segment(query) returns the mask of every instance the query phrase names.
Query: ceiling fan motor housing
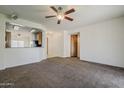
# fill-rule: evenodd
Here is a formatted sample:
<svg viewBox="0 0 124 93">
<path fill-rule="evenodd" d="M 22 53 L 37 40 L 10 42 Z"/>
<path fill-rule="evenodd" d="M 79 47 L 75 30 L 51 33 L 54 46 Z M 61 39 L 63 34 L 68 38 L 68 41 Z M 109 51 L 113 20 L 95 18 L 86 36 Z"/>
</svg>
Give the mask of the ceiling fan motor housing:
<svg viewBox="0 0 124 93">
<path fill-rule="evenodd" d="M 58 10 L 62 10 L 62 7 L 58 7 Z"/>
</svg>

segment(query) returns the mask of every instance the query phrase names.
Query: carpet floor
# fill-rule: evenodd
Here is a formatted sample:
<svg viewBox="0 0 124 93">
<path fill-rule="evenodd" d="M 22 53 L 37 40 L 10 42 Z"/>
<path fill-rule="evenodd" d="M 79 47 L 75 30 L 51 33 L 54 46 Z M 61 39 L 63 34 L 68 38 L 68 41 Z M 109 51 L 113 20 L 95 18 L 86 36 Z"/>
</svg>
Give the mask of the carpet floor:
<svg viewBox="0 0 124 93">
<path fill-rule="evenodd" d="M 64 58 L 56 57 L 54 58 L 50 58 L 40 62 L 26 65 L 10 68 L 0 71 L 0 87 L 6 87 L 25 88 L 105 88 L 111 88 L 115 87 L 116 88 L 120 87 L 124 87 L 124 69 L 122 68 L 115 67 L 104 65 L 93 63 L 91 63 L 86 61 L 82 61 L 76 58 Z"/>
</svg>

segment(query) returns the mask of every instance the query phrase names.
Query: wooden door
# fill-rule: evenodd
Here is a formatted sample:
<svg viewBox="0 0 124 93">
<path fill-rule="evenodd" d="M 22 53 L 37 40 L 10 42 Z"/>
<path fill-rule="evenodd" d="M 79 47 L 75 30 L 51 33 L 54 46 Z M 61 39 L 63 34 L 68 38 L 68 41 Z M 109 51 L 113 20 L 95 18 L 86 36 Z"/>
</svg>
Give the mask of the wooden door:
<svg viewBox="0 0 124 93">
<path fill-rule="evenodd" d="M 71 57 L 77 57 L 78 53 L 78 35 L 71 35 Z"/>
</svg>

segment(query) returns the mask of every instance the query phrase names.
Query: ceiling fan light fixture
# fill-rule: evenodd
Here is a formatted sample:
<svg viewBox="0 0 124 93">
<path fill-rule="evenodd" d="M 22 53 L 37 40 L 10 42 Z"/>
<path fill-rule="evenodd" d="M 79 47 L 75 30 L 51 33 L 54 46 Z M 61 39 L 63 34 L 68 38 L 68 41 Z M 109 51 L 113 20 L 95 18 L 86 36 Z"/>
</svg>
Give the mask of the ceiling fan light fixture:
<svg viewBox="0 0 124 93">
<path fill-rule="evenodd" d="M 56 17 L 58 19 L 57 24 L 60 24 L 63 19 L 70 20 L 68 21 L 72 21 L 75 20 L 67 15 L 76 11 L 75 10 L 74 8 L 73 8 L 67 11 L 63 11 L 63 8 L 61 7 L 56 8 L 53 6 L 49 7 L 54 11 L 55 11 L 57 15 L 44 16 L 46 17 L 44 18 L 49 18 Z"/>
<path fill-rule="evenodd" d="M 64 18 L 64 16 L 62 15 L 57 15 L 58 20 L 63 20 Z"/>
</svg>

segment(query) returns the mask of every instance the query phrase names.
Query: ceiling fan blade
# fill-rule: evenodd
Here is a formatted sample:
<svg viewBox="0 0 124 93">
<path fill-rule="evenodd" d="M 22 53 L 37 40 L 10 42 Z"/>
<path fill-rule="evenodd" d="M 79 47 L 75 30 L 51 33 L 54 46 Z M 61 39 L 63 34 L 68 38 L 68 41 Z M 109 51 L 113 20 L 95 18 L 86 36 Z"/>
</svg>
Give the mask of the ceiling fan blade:
<svg viewBox="0 0 124 93">
<path fill-rule="evenodd" d="M 70 21 L 73 21 L 73 18 L 66 16 L 64 18 Z"/>
<path fill-rule="evenodd" d="M 45 18 L 57 17 L 55 16 L 57 15 L 53 15 L 49 16 L 45 16 Z"/>
<path fill-rule="evenodd" d="M 64 13 L 65 15 L 69 14 L 76 11 L 75 10 L 74 8 L 73 8 L 69 10 Z"/>
<path fill-rule="evenodd" d="M 52 9 L 57 13 L 58 12 L 56 8 L 53 6 L 49 7 Z"/>
<path fill-rule="evenodd" d="M 60 24 L 61 20 L 58 20 L 57 24 Z"/>
</svg>

